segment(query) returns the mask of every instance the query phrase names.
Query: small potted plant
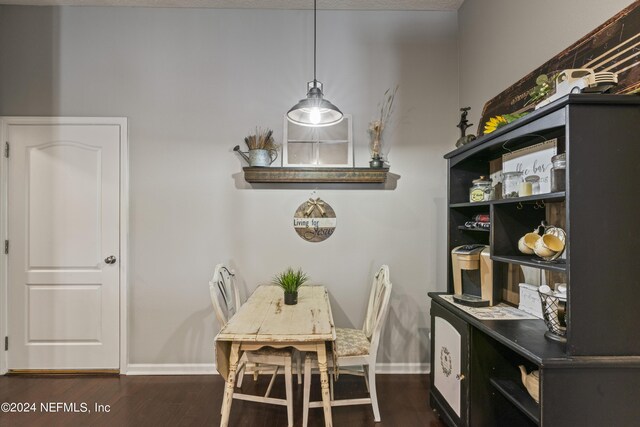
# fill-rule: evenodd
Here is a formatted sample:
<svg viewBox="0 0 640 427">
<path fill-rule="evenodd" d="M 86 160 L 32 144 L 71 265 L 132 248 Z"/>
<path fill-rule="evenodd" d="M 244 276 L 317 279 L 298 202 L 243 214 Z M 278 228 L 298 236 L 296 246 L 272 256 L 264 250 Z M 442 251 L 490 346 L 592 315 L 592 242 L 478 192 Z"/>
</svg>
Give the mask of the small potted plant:
<svg viewBox="0 0 640 427">
<path fill-rule="evenodd" d="M 279 285 L 284 291 L 284 301 L 286 305 L 293 305 L 297 304 L 298 290 L 303 284 L 309 280 L 308 276 L 299 268 L 296 272 L 290 267 L 283 272 L 275 276 L 273 283 Z"/>
</svg>

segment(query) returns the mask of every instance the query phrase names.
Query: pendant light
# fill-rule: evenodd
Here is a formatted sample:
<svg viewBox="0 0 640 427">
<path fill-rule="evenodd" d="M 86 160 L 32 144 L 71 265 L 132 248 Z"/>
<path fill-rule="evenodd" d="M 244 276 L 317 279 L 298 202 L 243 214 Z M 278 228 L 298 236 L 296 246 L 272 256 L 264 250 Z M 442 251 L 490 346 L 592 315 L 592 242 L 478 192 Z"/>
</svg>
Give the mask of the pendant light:
<svg viewBox="0 0 640 427">
<path fill-rule="evenodd" d="M 288 120 L 298 125 L 316 127 L 327 126 L 339 123 L 343 117 L 343 113 L 334 105 L 323 97 L 323 84 L 316 79 L 316 28 L 317 0 L 314 0 L 314 77 L 313 81 L 307 83 L 307 98 L 301 100 L 288 111 L 287 116 Z"/>
</svg>

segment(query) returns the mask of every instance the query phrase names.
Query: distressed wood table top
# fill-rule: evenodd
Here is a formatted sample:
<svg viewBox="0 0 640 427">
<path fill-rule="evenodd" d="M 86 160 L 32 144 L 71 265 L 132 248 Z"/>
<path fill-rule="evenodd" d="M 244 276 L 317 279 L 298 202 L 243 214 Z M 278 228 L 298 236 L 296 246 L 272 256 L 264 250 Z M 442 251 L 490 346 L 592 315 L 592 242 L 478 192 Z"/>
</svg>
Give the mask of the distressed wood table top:
<svg viewBox="0 0 640 427">
<path fill-rule="evenodd" d="M 329 341 L 335 340 L 335 331 L 327 292 L 325 286 L 302 286 L 299 290 L 297 305 L 285 305 L 283 290 L 277 285 L 260 285 L 216 337 L 216 341 L 228 341 L 290 343 Z"/>
</svg>

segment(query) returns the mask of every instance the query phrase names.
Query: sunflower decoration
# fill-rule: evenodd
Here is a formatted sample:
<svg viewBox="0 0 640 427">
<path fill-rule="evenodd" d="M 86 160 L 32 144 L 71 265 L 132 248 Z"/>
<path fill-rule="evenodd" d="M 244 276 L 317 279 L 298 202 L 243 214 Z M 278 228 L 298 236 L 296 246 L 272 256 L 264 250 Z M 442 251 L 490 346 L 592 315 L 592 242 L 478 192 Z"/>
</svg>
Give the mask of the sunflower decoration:
<svg viewBox="0 0 640 427">
<path fill-rule="evenodd" d="M 508 124 L 526 115 L 528 113 L 524 112 L 525 113 L 517 113 L 505 114 L 490 118 L 485 124 L 484 130 L 483 134 L 487 134 L 492 132 L 499 128 Z"/>
<path fill-rule="evenodd" d="M 484 130 L 484 134 L 488 134 L 505 125 L 508 124 L 507 120 L 502 116 L 497 116 L 489 119 L 485 125 Z"/>
</svg>

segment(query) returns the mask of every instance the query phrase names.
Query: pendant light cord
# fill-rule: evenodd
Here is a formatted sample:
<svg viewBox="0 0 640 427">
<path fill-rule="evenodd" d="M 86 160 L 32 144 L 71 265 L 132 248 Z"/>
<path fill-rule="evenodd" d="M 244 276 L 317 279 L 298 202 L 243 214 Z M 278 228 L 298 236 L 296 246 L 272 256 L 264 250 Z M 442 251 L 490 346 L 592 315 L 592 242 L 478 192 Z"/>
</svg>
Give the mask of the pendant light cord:
<svg viewBox="0 0 640 427">
<path fill-rule="evenodd" d="M 314 86 L 316 86 L 317 79 L 316 76 L 316 62 L 317 42 L 317 32 L 316 28 L 317 16 L 316 18 L 317 10 L 317 0 L 314 0 Z"/>
</svg>

